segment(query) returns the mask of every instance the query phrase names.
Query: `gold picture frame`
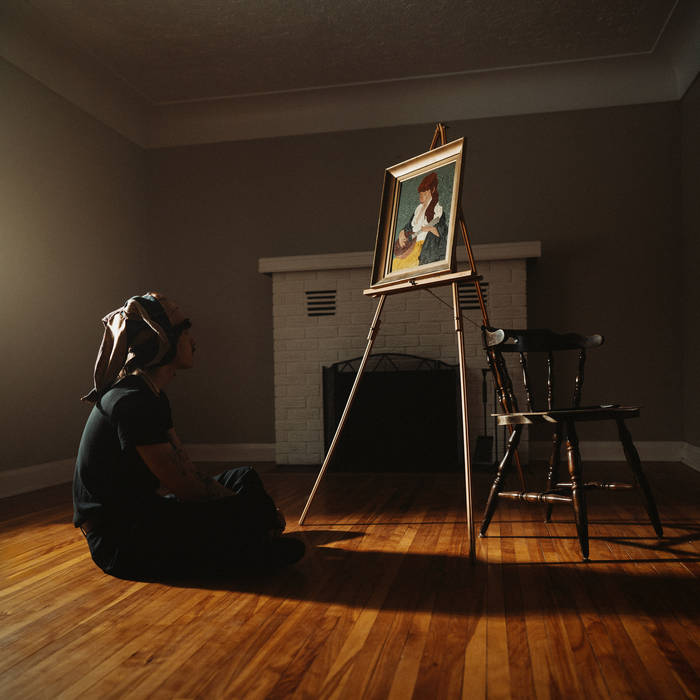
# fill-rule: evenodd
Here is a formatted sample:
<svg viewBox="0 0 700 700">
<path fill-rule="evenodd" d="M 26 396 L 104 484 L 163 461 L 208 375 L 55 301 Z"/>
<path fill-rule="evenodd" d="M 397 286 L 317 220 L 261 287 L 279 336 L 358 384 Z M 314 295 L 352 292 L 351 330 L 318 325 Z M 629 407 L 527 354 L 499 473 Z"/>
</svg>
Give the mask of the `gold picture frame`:
<svg viewBox="0 0 700 700">
<path fill-rule="evenodd" d="M 403 280 L 419 279 L 455 271 L 454 240 L 460 205 L 464 150 L 464 138 L 452 142 L 390 167 L 385 172 L 370 287 L 374 289 Z"/>
</svg>

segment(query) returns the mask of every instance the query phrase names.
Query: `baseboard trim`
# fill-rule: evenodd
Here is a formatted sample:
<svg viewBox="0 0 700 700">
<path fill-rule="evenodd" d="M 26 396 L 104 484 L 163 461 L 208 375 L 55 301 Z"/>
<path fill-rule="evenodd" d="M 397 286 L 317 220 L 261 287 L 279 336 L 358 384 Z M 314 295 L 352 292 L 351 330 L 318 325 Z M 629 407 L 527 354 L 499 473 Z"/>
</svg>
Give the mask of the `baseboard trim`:
<svg viewBox="0 0 700 700">
<path fill-rule="evenodd" d="M 686 465 L 696 470 L 700 471 L 700 447 L 691 444 L 686 442 L 683 446 L 681 457 L 681 461 Z"/>
<path fill-rule="evenodd" d="M 8 497 L 70 482 L 73 476 L 75 457 L 12 470 L 0 471 L 0 498 Z M 193 461 L 208 462 L 274 462 L 275 445 L 266 443 L 239 443 L 235 444 L 189 444 L 185 446 Z"/>
<path fill-rule="evenodd" d="M 224 444 L 200 444 L 186 444 L 187 451 L 192 461 L 212 462 L 227 461 L 275 462 L 275 443 L 246 443 Z"/>
<path fill-rule="evenodd" d="M 72 480 L 75 459 L 71 458 L 0 472 L 0 498 L 7 497 L 69 482 Z M 271 443 L 200 444 L 186 444 L 186 449 L 194 461 L 207 462 L 275 462 L 275 444 Z M 680 462 L 700 472 L 700 447 L 682 441 L 641 441 L 635 443 L 643 461 L 654 462 Z M 623 461 L 624 457 L 620 443 L 612 441 L 585 441 L 580 443 L 582 455 L 589 461 Z M 547 459 L 551 446 L 550 442 L 530 442 L 531 455 L 537 459 Z"/>
<path fill-rule="evenodd" d="M 72 480 L 75 459 L 66 459 L 29 466 L 24 468 L 0 471 L 0 498 L 11 496 L 65 483 Z"/>
</svg>

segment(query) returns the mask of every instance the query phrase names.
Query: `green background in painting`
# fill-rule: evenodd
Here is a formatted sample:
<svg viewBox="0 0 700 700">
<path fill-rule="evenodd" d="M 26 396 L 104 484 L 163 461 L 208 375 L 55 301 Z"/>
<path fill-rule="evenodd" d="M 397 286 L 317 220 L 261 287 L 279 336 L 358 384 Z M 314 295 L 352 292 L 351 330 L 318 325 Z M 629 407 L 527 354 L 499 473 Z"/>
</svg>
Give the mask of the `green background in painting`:
<svg viewBox="0 0 700 700">
<path fill-rule="evenodd" d="M 449 222 L 455 167 L 455 163 L 453 162 L 401 182 L 394 241 L 398 240 L 398 234 L 408 223 L 409 227 L 419 200 L 417 188 L 423 178 L 431 172 L 436 172 L 438 177 L 438 188 L 439 202 L 443 209 L 444 222 Z"/>
</svg>

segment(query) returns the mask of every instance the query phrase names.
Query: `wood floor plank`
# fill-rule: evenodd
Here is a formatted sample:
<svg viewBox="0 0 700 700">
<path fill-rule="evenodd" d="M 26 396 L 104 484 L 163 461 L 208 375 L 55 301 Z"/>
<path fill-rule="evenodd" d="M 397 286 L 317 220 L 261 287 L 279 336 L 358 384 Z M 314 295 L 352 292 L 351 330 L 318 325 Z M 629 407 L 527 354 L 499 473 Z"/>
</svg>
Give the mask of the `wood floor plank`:
<svg viewBox="0 0 700 700">
<path fill-rule="evenodd" d="M 541 509 L 512 502 L 500 502 L 486 538 L 477 540 L 477 566 L 468 564 L 461 474 L 327 474 L 304 528 L 295 525 L 316 474 L 270 469 L 263 478 L 308 547 L 307 557 L 283 575 L 169 585 L 117 580 L 104 575 L 91 561 L 83 536 L 71 526 L 70 489 L 53 489 L 0 503 L 0 697 L 110 698 L 237 697 L 254 698 L 540 698 L 700 698 L 700 598 L 696 595 L 700 572 L 700 474 L 679 465 L 652 465 L 649 472 L 653 487 L 659 486 L 659 506 L 667 537 L 657 540 L 636 493 L 592 495 L 589 500 L 591 561 L 582 563 L 570 507 L 556 507 L 552 524 L 544 524 Z M 480 518 L 491 476 L 475 475 L 475 518 Z"/>
<path fill-rule="evenodd" d="M 552 664 L 544 618 L 546 603 L 539 577 L 536 571 L 538 564 L 541 571 L 543 561 L 536 539 L 537 533 L 541 537 L 542 528 L 531 520 L 522 528 L 523 536 L 514 539 L 513 545 L 514 557 L 513 565 L 520 589 L 520 610 L 525 628 L 525 639 L 528 646 L 528 656 L 531 669 L 534 696 L 540 700 L 547 700 L 558 696 L 552 669 Z"/>
<path fill-rule="evenodd" d="M 24 620 L 20 610 L 7 617 L 14 623 L 8 626 L 9 634 L 0 636 L 0 642 L 7 650 L 0 658 L 0 673 L 4 673 L 26 658 L 40 658 L 41 650 L 49 644 L 63 638 L 70 631 L 79 625 L 89 624 L 92 619 L 103 619 L 109 609 L 142 589 L 146 584 L 131 584 L 125 592 L 115 592 L 114 587 L 96 584 L 89 601 L 81 600 L 84 595 L 80 588 L 85 582 L 85 578 L 79 576 L 60 588 L 54 595 L 54 602 L 46 601 L 45 607 L 33 610 Z M 109 581 L 102 576 L 102 580 Z"/>
<path fill-rule="evenodd" d="M 508 652 L 509 669 L 511 684 L 511 693 L 512 697 L 531 698 L 535 697 L 534 682 L 531 654 L 528 642 L 526 621 L 523 609 L 522 589 L 515 555 L 514 526 L 510 523 L 501 523 L 501 550 Z M 517 524 L 517 531 L 522 532 L 524 528 L 522 524 Z"/>
<path fill-rule="evenodd" d="M 319 608 L 321 606 L 308 606 L 316 609 L 317 621 L 308 628 L 309 636 L 305 638 L 295 654 L 283 670 L 278 674 L 274 684 L 266 693 L 266 697 L 272 699 L 281 699 L 295 696 L 301 680 L 306 674 L 311 664 L 317 657 L 320 649 L 334 632 L 338 621 L 338 617 L 325 615 Z"/>
<path fill-rule="evenodd" d="M 418 670 L 414 693 L 417 698 L 433 692 L 435 696 L 458 697 L 461 693 L 464 679 L 465 645 L 470 629 L 467 619 L 470 603 L 469 595 L 475 588 L 467 588 L 467 582 L 474 583 L 471 574 L 474 568 L 465 557 L 454 556 L 455 551 L 459 552 L 460 541 L 464 542 L 463 523 L 448 518 L 440 527 L 435 545 L 436 558 L 430 569 L 430 581 L 436 592 L 428 632 Z"/>
<path fill-rule="evenodd" d="M 508 646 L 503 583 L 501 524 L 510 509 L 501 509 L 500 518 L 491 524 L 488 533 L 486 552 L 487 558 L 487 586 L 486 607 L 487 622 L 486 626 L 487 644 L 486 684 L 490 694 L 500 698 L 511 698 L 510 665 L 508 655 Z"/>
<path fill-rule="evenodd" d="M 411 554 L 418 530 L 416 526 L 407 526 L 411 537 L 404 540 L 407 556 L 398 561 L 386 595 L 369 631 L 366 642 L 354 657 L 351 672 L 347 680 L 347 693 L 359 697 L 386 697 L 390 688 L 396 665 L 404 649 L 410 625 L 410 616 L 402 611 L 406 609 L 412 610 L 417 604 L 423 588 L 420 583 L 421 572 L 411 565 L 413 561 Z"/>
<path fill-rule="evenodd" d="M 412 697 L 416 686 L 421 660 L 423 656 L 435 604 L 436 590 L 434 579 L 419 560 L 420 556 L 412 556 L 404 565 L 399 573 L 412 583 L 410 590 L 414 598 L 395 602 L 398 613 L 391 636 L 384 649 L 369 689 L 369 697 L 387 697 L 393 700 Z M 422 528 L 421 548 L 429 550 L 437 544 L 442 524 L 434 521 Z M 400 596 L 402 588 L 398 588 Z"/>
<path fill-rule="evenodd" d="M 688 657 L 697 658 L 697 644 L 693 634 L 684 633 L 678 634 L 680 626 L 676 624 L 679 610 L 683 609 L 683 616 L 691 623 L 696 620 L 695 629 L 697 633 L 697 623 L 700 619 L 700 606 L 698 605 L 697 586 L 677 585 L 679 569 L 659 551 L 651 548 L 645 550 L 645 561 L 638 561 L 628 555 L 627 561 L 623 564 L 623 571 L 638 578 L 641 571 L 647 580 L 644 588 L 637 586 L 632 593 L 639 608 L 648 607 L 650 601 L 654 601 L 656 614 L 642 613 L 639 618 L 649 636 L 655 640 L 660 652 L 666 658 L 673 677 L 687 697 L 700 696 L 700 679 L 698 666 L 689 661 Z M 668 584 L 674 584 L 672 596 L 669 597 Z M 629 533 L 638 532 L 638 528 Z"/>
<path fill-rule="evenodd" d="M 377 554 L 377 550 L 386 552 L 389 561 L 396 558 L 387 554 L 398 545 L 385 542 L 383 536 L 385 524 L 396 520 L 386 513 L 391 503 L 396 503 L 403 514 L 406 489 L 396 489 L 392 486 L 381 508 L 377 509 L 376 503 L 349 519 L 355 529 L 358 523 L 365 522 L 361 536 L 344 543 L 342 553 L 337 557 L 340 567 L 335 574 L 337 583 L 326 614 L 335 620 L 335 633 L 308 667 L 295 692 L 296 697 L 315 697 L 333 692 L 337 685 L 344 684 L 345 674 L 333 676 L 329 669 L 337 666 L 340 653 L 349 654 L 347 642 L 361 616 L 374 589 L 383 577 L 382 556 Z M 415 527 L 411 527 L 411 546 L 415 541 Z M 402 536 L 402 531 L 394 531 L 395 536 Z"/>
<path fill-rule="evenodd" d="M 214 630 L 190 623 L 190 634 L 180 640 L 172 635 L 173 629 L 166 627 L 151 638 L 147 647 L 134 656 L 130 657 L 130 661 L 134 661 L 137 668 L 125 679 L 120 666 L 101 679 L 99 684 L 100 692 L 104 697 L 119 698 L 124 697 L 128 694 L 137 697 L 149 697 L 171 677 L 178 667 L 173 661 L 174 651 L 186 658 L 198 657 L 199 663 L 209 663 L 206 654 L 200 652 L 206 645 Z M 220 675 L 212 683 L 208 684 L 206 694 L 210 696 L 225 695 L 226 687 L 222 683 Z M 263 639 L 272 631 L 270 627 L 259 632 Z M 206 606 L 203 610 L 210 610 L 218 602 L 212 598 L 210 606 Z M 274 620 L 281 622 L 275 615 Z"/>
<path fill-rule="evenodd" d="M 328 670 L 320 694 L 331 696 L 336 693 L 342 694 L 346 685 L 351 681 L 353 663 L 362 650 L 376 620 L 382 605 L 394 580 L 401 560 L 394 557 L 391 564 L 386 568 L 384 576 L 375 582 L 375 588 L 355 621 L 338 653 L 336 658 Z M 404 533 L 398 545 L 399 551 L 404 551 L 408 548 L 415 537 L 416 532 L 412 527 Z"/>
<path fill-rule="evenodd" d="M 84 629 L 79 625 L 70 628 L 58 638 L 45 645 L 11 669 L 12 675 L 7 678 L 7 684 L 0 682 L 0 690 L 10 698 L 21 687 L 29 696 L 39 693 L 47 677 L 51 677 L 51 686 L 57 693 L 62 690 L 62 679 L 77 670 L 82 673 L 90 667 L 82 664 L 99 665 L 106 658 L 114 658 L 114 649 L 108 644 L 104 644 L 104 639 L 113 636 L 116 627 L 119 633 L 120 649 L 134 640 L 140 645 L 143 631 L 143 623 L 138 620 L 137 616 L 141 608 L 138 601 L 132 601 L 132 606 L 138 610 L 126 608 L 126 616 L 121 623 L 106 619 L 90 629 Z M 150 598 L 156 597 L 157 593 L 154 589 L 150 594 Z"/>
<path fill-rule="evenodd" d="M 177 654 L 181 664 L 164 679 L 159 689 L 166 693 L 168 697 L 195 697 L 200 693 L 201 689 L 216 681 L 217 676 L 225 670 L 238 651 L 237 641 L 240 628 L 253 617 L 257 602 L 257 596 L 249 594 L 231 597 L 227 595 L 219 607 L 204 614 L 196 623 L 189 626 L 188 635 L 198 642 L 199 646 L 185 654 Z"/>
<path fill-rule="evenodd" d="M 571 642 L 567 625 L 567 605 L 562 609 L 558 582 L 556 578 L 556 568 L 561 562 L 556 545 L 558 534 L 555 526 L 549 525 L 547 529 L 550 534 L 549 538 L 544 539 L 540 542 L 543 563 L 547 565 L 545 571 L 540 580 L 540 584 L 545 588 L 547 595 L 546 608 L 547 612 L 546 621 L 546 626 L 554 668 L 558 677 L 558 686 L 565 696 L 586 697 L 584 690 L 584 682 L 575 658 L 575 649 Z M 555 571 L 554 578 L 550 573 L 550 569 Z"/>
<path fill-rule="evenodd" d="M 619 595 L 619 604 L 623 611 L 620 616 L 624 628 L 646 670 L 649 688 L 660 696 L 672 698 L 687 696 L 678 682 L 650 628 L 650 623 L 644 611 L 647 605 L 652 601 L 646 580 L 650 572 L 649 564 L 627 564 L 631 550 L 616 538 L 608 543 L 615 561 L 616 578 L 623 582 L 625 575 L 636 584 L 627 587 L 622 595 Z"/>
</svg>

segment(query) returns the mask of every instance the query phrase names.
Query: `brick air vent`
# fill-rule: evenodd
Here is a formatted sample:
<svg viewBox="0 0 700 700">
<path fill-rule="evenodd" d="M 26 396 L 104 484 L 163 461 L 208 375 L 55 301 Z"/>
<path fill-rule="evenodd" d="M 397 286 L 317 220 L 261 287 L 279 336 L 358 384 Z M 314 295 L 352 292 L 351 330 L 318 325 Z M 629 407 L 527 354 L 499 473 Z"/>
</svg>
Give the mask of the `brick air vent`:
<svg viewBox="0 0 700 700">
<path fill-rule="evenodd" d="M 476 287 L 473 283 L 464 282 L 458 284 L 458 293 L 460 306 L 463 311 L 470 310 L 479 310 L 480 308 Z M 480 285 L 485 305 L 488 301 L 489 283 L 481 281 Z"/>
<path fill-rule="evenodd" d="M 316 290 L 314 291 L 306 291 L 306 308 L 308 317 L 325 316 L 331 316 L 335 315 L 336 309 L 336 290 Z"/>
</svg>

